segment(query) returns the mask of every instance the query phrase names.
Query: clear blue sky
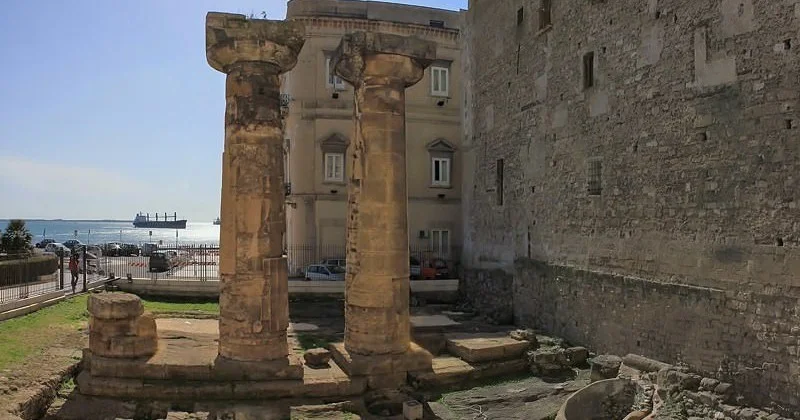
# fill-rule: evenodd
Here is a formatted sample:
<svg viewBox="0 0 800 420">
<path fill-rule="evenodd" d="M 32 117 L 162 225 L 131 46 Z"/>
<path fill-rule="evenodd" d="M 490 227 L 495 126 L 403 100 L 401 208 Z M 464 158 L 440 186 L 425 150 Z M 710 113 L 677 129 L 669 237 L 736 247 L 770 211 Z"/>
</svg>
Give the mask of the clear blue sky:
<svg viewBox="0 0 800 420">
<path fill-rule="evenodd" d="M 266 14 L 271 20 L 285 17 L 285 0 L 146 0 L 124 1 L 81 0 L 13 0 L 5 4 L 0 19 L 0 133 L 0 218 L 53 218 L 76 219 L 105 218 L 131 219 L 137 211 L 176 212 L 194 221 L 209 221 L 218 215 L 221 178 L 221 156 L 223 140 L 224 77 L 206 64 L 204 20 L 208 11 Z M 468 0 L 408 0 L 401 3 L 453 9 L 466 8 Z"/>
</svg>

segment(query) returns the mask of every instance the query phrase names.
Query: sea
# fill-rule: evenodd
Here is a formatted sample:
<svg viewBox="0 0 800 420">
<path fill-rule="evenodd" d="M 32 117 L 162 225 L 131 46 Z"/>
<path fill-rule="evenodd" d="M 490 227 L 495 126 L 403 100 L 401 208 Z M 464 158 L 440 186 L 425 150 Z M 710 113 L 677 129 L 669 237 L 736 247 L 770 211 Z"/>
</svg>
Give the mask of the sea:
<svg viewBox="0 0 800 420">
<path fill-rule="evenodd" d="M 77 239 L 84 243 L 99 245 L 110 242 L 119 242 L 140 245 L 144 243 L 159 243 L 165 245 L 218 245 L 220 232 L 219 227 L 211 222 L 188 222 L 186 229 L 166 229 L 134 228 L 132 221 L 60 220 L 26 220 L 26 226 L 34 238 L 34 244 L 45 238 L 53 239 L 58 242 L 63 242 L 70 239 Z M 0 219 L 0 229 L 5 230 L 9 220 Z"/>
</svg>

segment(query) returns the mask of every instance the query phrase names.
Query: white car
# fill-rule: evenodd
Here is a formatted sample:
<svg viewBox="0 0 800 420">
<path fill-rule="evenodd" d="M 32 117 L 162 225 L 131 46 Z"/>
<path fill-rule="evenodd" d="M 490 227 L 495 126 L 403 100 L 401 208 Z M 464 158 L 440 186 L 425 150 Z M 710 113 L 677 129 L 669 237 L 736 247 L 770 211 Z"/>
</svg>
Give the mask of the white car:
<svg viewBox="0 0 800 420">
<path fill-rule="evenodd" d="M 345 277 L 345 270 L 343 267 L 330 265 L 315 264 L 313 265 L 309 265 L 306 269 L 305 276 L 305 280 L 310 281 L 344 281 Z"/>
<path fill-rule="evenodd" d="M 49 243 L 44 247 L 44 252 L 48 253 L 52 253 L 61 256 L 68 257 L 71 255 L 71 251 L 66 246 L 61 243 L 53 242 L 54 243 Z"/>
</svg>

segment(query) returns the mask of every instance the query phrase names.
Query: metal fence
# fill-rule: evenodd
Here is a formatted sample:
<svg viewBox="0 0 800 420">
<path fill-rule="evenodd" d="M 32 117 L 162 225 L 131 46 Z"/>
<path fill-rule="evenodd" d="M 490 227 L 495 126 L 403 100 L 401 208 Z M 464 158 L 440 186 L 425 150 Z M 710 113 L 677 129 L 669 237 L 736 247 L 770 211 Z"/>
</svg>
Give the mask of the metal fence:
<svg viewBox="0 0 800 420">
<path fill-rule="evenodd" d="M 92 270 L 102 275 L 126 278 L 148 278 L 156 281 L 160 279 L 177 280 L 191 280 L 206 281 L 219 279 L 219 247 L 202 245 L 179 245 L 170 247 L 163 246 L 144 255 L 122 256 L 105 255 L 99 258 L 96 267 Z"/>
<path fill-rule="evenodd" d="M 29 255 L 3 255 L 0 259 L 0 305 L 61 290 L 64 288 L 62 274 L 63 260 L 57 259 L 56 265 L 43 261 L 46 257 L 39 255 Z M 51 271 L 54 267 L 56 271 Z"/>
<path fill-rule="evenodd" d="M 287 253 L 290 277 L 300 277 L 304 276 L 305 269 L 308 265 L 321 263 L 325 260 L 346 260 L 346 245 L 324 244 L 294 244 L 288 246 Z M 435 249 L 431 247 L 412 245 L 409 250 L 412 264 L 418 264 L 422 267 L 428 267 L 436 260 L 443 261 L 448 267 L 451 273 L 458 273 L 462 248 L 452 246 L 446 249 Z"/>
</svg>

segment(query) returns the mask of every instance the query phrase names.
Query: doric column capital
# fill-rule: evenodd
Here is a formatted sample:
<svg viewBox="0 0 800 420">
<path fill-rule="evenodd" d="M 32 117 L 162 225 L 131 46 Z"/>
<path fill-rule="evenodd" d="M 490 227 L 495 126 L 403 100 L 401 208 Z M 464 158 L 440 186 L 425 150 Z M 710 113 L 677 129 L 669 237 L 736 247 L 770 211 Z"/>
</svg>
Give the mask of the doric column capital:
<svg viewBox="0 0 800 420">
<path fill-rule="evenodd" d="M 296 64 L 298 55 L 305 41 L 305 29 L 302 23 L 293 21 L 278 21 L 255 19 L 249 19 L 240 14 L 209 12 L 206 18 L 206 43 L 207 59 L 210 66 L 223 73 L 229 73 L 233 64 L 248 62 L 264 63 L 275 69 L 278 74 L 291 70 Z"/>
<path fill-rule="evenodd" d="M 334 64 L 336 74 L 354 86 L 359 86 L 367 80 L 376 79 L 386 81 L 399 81 L 405 88 L 416 84 L 424 76 L 424 71 L 436 58 L 436 44 L 419 38 L 382 33 L 368 32 L 355 32 L 344 36 L 332 60 Z"/>
</svg>

